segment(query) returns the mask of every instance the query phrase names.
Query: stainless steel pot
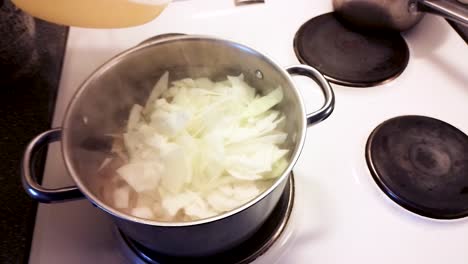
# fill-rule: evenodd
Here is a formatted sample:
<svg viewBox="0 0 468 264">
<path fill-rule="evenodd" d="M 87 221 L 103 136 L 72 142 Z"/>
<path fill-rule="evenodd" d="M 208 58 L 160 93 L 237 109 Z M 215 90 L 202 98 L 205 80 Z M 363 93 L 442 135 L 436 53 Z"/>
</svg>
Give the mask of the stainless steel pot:
<svg viewBox="0 0 468 264">
<path fill-rule="evenodd" d="M 334 109 L 334 96 L 330 85 L 318 71 L 308 66 L 298 65 L 283 69 L 266 56 L 244 45 L 221 39 L 199 36 L 173 36 L 165 39 L 156 39 L 130 49 L 113 58 L 97 70 L 82 84 L 69 105 L 65 115 L 62 127 L 44 132 L 32 140 L 27 147 L 23 158 L 22 171 L 23 186 L 31 197 L 43 203 L 61 202 L 85 197 L 96 206 L 109 214 L 117 225 L 126 235 L 150 249 L 166 254 L 178 256 L 198 256 L 212 254 L 232 247 L 242 242 L 254 233 L 269 216 L 282 194 L 290 173 L 299 156 L 304 143 L 307 127 L 327 118 Z M 157 79 L 168 69 L 172 79 L 207 76 L 215 80 L 229 75 L 244 74 L 247 81 L 263 92 L 281 85 L 284 91 L 284 98 L 279 107 L 285 113 L 289 137 L 289 145 L 292 152 L 288 167 L 272 186 L 255 199 L 237 209 L 215 217 L 191 222 L 161 222 L 142 219 L 122 213 L 107 205 L 100 199 L 96 182 L 96 172 L 103 159 L 109 156 L 110 138 L 105 138 L 106 134 L 122 132 L 120 128 L 124 126 L 131 106 L 136 103 L 143 103 Z M 39 148 L 52 142 L 60 140 L 66 168 L 77 186 L 54 189 L 48 189 L 39 185 L 33 176 L 33 158 Z M 317 111 L 306 114 L 303 102 L 297 89 L 294 85 L 291 75 L 302 75 L 310 77 L 318 84 L 325 98 L 323 106 Z"/>
<path fill-rule="evenodd" d="M 468 27 L 468 5 L 454 0 L 333 0 L 333 6 L 336 12 L 345 20 L 361 28 L 382 29 L 388 29 L 402 31 L 409 29 L 421 20 L 425 12 L 439 15 Z"/>
</svg>

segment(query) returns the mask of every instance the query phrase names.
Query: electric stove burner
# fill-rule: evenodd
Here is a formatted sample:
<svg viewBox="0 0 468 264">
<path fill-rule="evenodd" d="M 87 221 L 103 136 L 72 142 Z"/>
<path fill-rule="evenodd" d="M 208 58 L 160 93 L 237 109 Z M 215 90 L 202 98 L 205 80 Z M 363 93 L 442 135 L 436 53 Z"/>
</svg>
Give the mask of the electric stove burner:
<svg viewBox="0 0 468 264">
<path fill-rule="evenodd" d="M 339 21 L 335 13 L 327 13 L 311 19 L 300 27 L 294 39 L 294 47 L 296 55 L 301 62 L 317 68 L 330 82 L 348 86 L 365 87 L 377 85 L 392 80 L 401 74 L 406 67 L 409 59 L 409 51 L 405 41 L 398 32 L 359 32 L 350 28 Z"/>
<path fill-rule="evenodd" d="M 367 142 L 366 151 L 366 159 L 372 175 L 377 184 L 390 198 L 403 207 L 413 212 L 423 216 L 440 219 L 453 219 L 468 216 L 468 136 L 450 124 L 433 118 L 421 116 L 399 116 L 386 121 L 377 127 L 371 134 Z"/>
<path fill-rule="evenodd" d="M 292 211 L 294 200 L 294 185 L 293 174 L 291 173 L 283 194 L 270 216 L 262 226 L 250 239 L 238 246 L 228 251 L 211 256 L 195 258 L 173 257 L 159 254 L 146 248 L 129 238 L 119 230 L 117 230 L 119 239 L 126 256 L 135 263 L 161 264 L 172 263 L 186 264 L 197 263 L 221 263 L 225 264 L 238 263 L 249 263 L 255 260 L 269 249 L 280 236 L 284 230 L 286 226 Z"/>
</svg>

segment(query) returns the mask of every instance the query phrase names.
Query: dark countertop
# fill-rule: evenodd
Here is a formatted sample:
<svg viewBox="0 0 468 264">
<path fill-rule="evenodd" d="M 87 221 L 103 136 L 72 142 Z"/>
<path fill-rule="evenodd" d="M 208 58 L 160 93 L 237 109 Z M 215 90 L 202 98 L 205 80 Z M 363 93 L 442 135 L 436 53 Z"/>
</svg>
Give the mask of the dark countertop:
<svg viewBox="0 0 468 264">
<path fill-rule="evenodd" d="M 22 76 L 16 76 L 16 80 L 12 80 L 12 65 L 17 66 L 22 64 L 14 61 L 5 67 L 5 62 L 2 66 L 2 50 L 0 49 L 0 175 L 0 263 L 27 263 L 37 207 L 37 203 L 27 196 L 21 185 L 19 166 L 24 148 L 28 142 L 36 135 L 50 128 L 60 76 L 68 31 L 67 27 L 55 25 L 39 20 L 34 20 L 35 30 L 32 41 L 33 45 L 29 47 L 21 44 L 15 45 L 16 49 L 25 49 L 20 53 L 32 55 L 32 66 L 24 67 Z M 468 42 L 468 29 L 452 25 L 463 38 Z M 36 170 L 41 171 L 44 157 Z M 0 36 L 4 37 L 0 28 Z"/>
<path fill-rule="evenodd" d="M 67 27 L 54 25 L 38 20 L 33 21 L 29 16 L 29 20 L 35 29 L 29 44 L 14 43 L 13 35 L 9 35 L 13 47 L 23 54 L 29 54 L 31 58 L 18 61 L 10 61 L 6 65 L 4 57 L 0 57 L 0 177 L 0 263 L 26 263 L 29 257 L 30 245 L 37 207 L 37 203 L 28 197 L 21 186 L 19 166 L 24 147 L 35 135 L 50 128 L 57 90 L 58 90 L 60 75 L 68 31 Z M 12 71 L 22 71 L 22 75 L 12 80 Z M 0 17 L 0 26 L 6 26 L 2 22 Z M 5 39 L 5 35 L 0 34 L 0 38 Z M 44 162 L 39 162 L 38 170 Z M 0 56 L 3 52 L 0 48 Z M 17 58 L 21 57 L 18 53 Z"/>
</svg>

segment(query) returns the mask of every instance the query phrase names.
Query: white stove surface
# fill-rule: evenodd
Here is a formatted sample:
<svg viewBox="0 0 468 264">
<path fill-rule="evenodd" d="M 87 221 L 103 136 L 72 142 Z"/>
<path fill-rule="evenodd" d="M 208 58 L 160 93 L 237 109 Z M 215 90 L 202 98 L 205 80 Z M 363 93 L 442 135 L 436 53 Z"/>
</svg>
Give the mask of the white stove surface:
<svg viewBox="0 0 468 264">
<path fill-rule="evenodd" d="M 404 34 L 411 53 L 408 66 L 401 76 L 386 84 L 368 89 L 352 88 L 332 85 L 336 96 L 336 109 L 327 120 L 308 129 L 303 153 L 294 169 L 297 192 L 292 219 L 287 231 L 278 243 L 254 263 L 451 263 L 468 263 L 468 218 L 446 221 L 428 219 L 407 211 L 390 200 L 376 185 L 367 168 L 364 153 L 365 143 L 372 130 L 380 123 L 394 116 L 411 114 L 431 116 L 452 124 L 468 134 L 468 46 L 443 19 L 428 15 L 412 30 Z M 280 65 L 286 66 L 298 63 L 292 44 L 297 29 L 309 19 L 332 10 L 331 1 L 297 0 L 293 1 L 269 0 L 264 4 L 235 7 L 232 0 L 174 1 L 160 17 L 148 24 L 131 29 L 102 30 L 75 28 L 70 29 L 64 65 L 53 126 L 60 126 L 66 106 L 78 86 L 97 67 L 116 54 L 154 35 L 174 32 L 211 35 L 244 43 L 272 57 Z M 116 243 L 111 222 L 106 215 L 87 201 L 81 201 L 39 206 L 30 259 L 32 264 L 75 263 L 128 263 Z M 50 148 L 44 179 L 45 186 L 56 187 L 73 183 L 64 168 L 58 143 Z M 312 88 L 312 82 L 297 77 L 297 84 L 303 93 L 307 108 L 313 110 L 321 105 L 320 90 Z"/>
</svg>

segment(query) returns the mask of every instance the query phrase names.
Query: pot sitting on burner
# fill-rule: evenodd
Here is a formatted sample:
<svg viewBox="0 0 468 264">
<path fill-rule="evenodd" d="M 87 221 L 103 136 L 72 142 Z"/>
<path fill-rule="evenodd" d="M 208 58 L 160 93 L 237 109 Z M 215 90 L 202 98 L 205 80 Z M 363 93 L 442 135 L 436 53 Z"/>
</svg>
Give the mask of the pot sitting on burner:
<svg viewBox="0 0 468 264">
<path fill-rule="evenodd" d="M 294 198 L 295 190 L 293 173 L 291 173 L 285 190 L 278 203 L 269 217 L 256 233 L 249 239 L 240 245 L 227 251 L 213 255 L 201 257 L 180 257 L 168 256 L 148 249 L 126 236 L 124 233 L 117 229 L 116 232 L 117 239 L 126 257 L 134 263 L 156 264 L 173 263 L 185 264 L 204 263 L 242 264 L 250 263 L 262 255 L 278 240 L 285 230 L 292 212 L 294 204 Z"/>
<path fill-rule="evenodd" d="M 468 136 L 450 124 L 433 118 L 421 116 L 400 116 L 386 121 L 377 127 L 368 138 L 366 149 L 366 159 L 371 173 L 379 187 L 393 200 L 408 210 L 427 217 L 442 219 L 451 219 L 464 217 L 468 215 Z"/>
</svg>

